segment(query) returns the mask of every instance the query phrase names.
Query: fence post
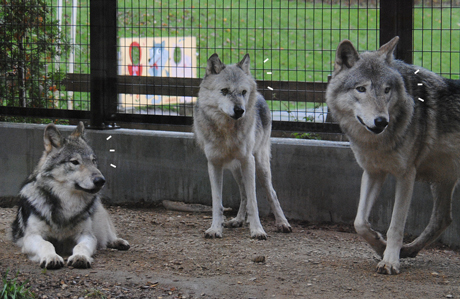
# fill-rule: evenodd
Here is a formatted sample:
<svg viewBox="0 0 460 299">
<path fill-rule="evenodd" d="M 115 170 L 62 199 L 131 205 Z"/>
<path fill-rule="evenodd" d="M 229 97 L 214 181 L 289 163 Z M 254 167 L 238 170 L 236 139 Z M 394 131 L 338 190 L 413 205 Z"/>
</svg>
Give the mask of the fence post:
<svg viewBox="0 0 460 299">
<path fill-rule="evenodd" d="M 400 38 L 399 43 L 395 51 L 395 55 L 397 59 L 401 59 L 407 63 L 413 63 L 413 57 L 412 53 L 413 43 L 413 9 L 414 5 L 413 0 L 388 0 L 384 1 L 380 1 L 380 45 L 385 44 L 395 36 L 399 36 Z"/>
<path fill-rule="evenodd" d="M 96 129 L 103 129 L 108 127 L 108 123 L 115 117 L 117 106 L 117 71 L 118 67 L 117 54 L 117 0 L 90 0 L 90 66 L 91 71 L 90 76 L 91 86 L 90 90 L 91 104 L 91 114 L 90 127 Z"/>
</svg>

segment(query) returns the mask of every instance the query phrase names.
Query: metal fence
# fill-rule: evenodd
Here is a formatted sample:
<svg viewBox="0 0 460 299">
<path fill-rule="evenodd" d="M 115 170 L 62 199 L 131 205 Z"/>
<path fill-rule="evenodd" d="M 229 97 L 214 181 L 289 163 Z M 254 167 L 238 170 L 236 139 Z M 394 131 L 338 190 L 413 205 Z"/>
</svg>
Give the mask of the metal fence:
<svg viewBox="0 0 460 299">
<path fill-rule="evenodd" d="M 272 112 L 274 130 L 339 132 L 338 126 L 332 122 L 323 99 L 328 77 L 332 71 L 336 48 L 341 39 L 350 39 L 360 51 L 374 50 L 398 34 L 401 38 L 396 54 L 399 59 L 425 67 L 450 78 L 460 78 L 460 7 L 458 1 L 377 1 L 373 0 L 289 1 L 172 0 L 166 1 L 154 0 L 79 0 L 9 0 L 6 5 L 15 5 L 45 2 L 50 10 L 47 19 L 36 12 L 29 25 L 31 29 L 19 43 L 16 31 L 4 32 L 10 44 L 0 41 L 0 51 L 6 53 L 13 47 L 30 49 L 20 52 L 26 61 L 29 53 L 45 42 L 52 51 L 40 53 L 38 71 L 30 69 L 6 55 L 0 55 L 0 115 L 14 116 L 89 119 L 93 128 L 103 128 L 115 122 L 136 122 L 163 124 L 192 125 L 193 108 L 209 55 L 217 52 L 224 63 L 236 63 L 248 52 L 251 58 L 251 71 Z M 48 33 L 39 31 L 44 27 L 58 28 L 55 38 L 40 38 Z M 20 21 L 9 20 L 3 10 L 0 14 L 0 22 L 22 27 Z M 26 86 L 20 82 L 35 82 Z"/>
</svg>

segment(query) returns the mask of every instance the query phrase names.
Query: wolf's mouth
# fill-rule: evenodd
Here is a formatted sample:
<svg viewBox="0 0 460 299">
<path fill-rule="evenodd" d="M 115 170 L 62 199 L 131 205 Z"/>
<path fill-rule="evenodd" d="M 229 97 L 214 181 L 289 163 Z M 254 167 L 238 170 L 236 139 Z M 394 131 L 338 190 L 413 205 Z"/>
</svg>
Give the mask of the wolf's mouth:
<svg viewBox="0 0 460 299">
<path fill-rule="evenodd" d="M 77 182 L 75 185 L 75 189 L 78 190 L 86 192 L 92 194 L 94 194 L 100 191 L 101 189 L 100 187 L 96 187 L 92 189 L 88 189 L 81 187 Z"/>
<path fill-rule="evenodd" d="M 367 130 L 375 134 L 379 134 L 383 132 L 384 131 L 386 127 L 382 128 L 377 127 L 371 128 L 365 124 L 363 120 L 358 116 L 357 117 L 358 121 L 365 127 L 366 127 Z"/>
</svg>

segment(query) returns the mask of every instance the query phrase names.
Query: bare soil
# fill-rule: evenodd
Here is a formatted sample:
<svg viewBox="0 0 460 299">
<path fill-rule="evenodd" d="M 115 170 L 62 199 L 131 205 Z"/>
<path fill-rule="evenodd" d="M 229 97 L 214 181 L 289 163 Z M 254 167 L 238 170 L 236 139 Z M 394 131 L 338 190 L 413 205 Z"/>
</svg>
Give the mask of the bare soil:
<svg viewBox="0 0 460 299">
<path fill-rule="evenodd" d="M 0 208 L 0 271 L 3 276 L 7 269 L 11 278 L 17 275 L 19 282 L 29 280 L 28 286 L 40 298 L 247 298 L 460 298 L 460 254 L 448 248 L 439 246 L 424 250 L 414 259 L 402 260 L 401 275 L 392 276 L 377 274 L 375 269 L 378 259 L 368 245 L 347 226 L 327 225 L 310 225 L 292 222 L 293 232 L 289 234 L 275 233 L 274 221 L 270 217 L 261 220 L 269 236 L 268 240 L 250 240 L 248 228 L 224 229 L 224 237 L 220 239 L 204 239 L 204 231 L 210 226 L 211 218 L 207 214 L 170 211 L 163 208 L 137 209 L 110 207 L 109 211 L 121 237 L 129 241 L 132 247 L 129 251 L 103 250 L 96 252 L 91 269 L 84 270 L 65 267 L 59 270 L 44 270 L 30 260 L 10 241 L 9 228 L 15 214 L 16 208 Z"/>
</svg>

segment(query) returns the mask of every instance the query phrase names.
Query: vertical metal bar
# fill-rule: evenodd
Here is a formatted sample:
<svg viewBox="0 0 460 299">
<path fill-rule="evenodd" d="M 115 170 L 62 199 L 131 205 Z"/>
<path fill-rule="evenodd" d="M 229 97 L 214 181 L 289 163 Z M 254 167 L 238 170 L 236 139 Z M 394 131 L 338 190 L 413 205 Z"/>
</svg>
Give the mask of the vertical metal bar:
<svg viewBox="0 0 460 299">
<path fill-rule="evenodd" d="M 384 1 L 380 1 L 380 46 L 386 43 L 394 37 L 399 35 L 400 39 L 398 46 L 395 51 L 395 55 L 397 59 L 401 59 L 407 63 L 412 63 L 413 59 L 412 55 L 413 39 L 413 0 L 388 0 Z"/>
<path fill-rule="evenodd" d="M 91 128 L 98 129 L 104 129 L 115 116 L 117 105 L 117 30 L 116 22 L 117 0 L 92 0 L 90 3 L 90 41 L 91 73 L 90 77 L 91 83 Z"/>
</svg>

